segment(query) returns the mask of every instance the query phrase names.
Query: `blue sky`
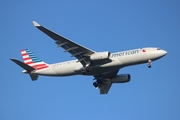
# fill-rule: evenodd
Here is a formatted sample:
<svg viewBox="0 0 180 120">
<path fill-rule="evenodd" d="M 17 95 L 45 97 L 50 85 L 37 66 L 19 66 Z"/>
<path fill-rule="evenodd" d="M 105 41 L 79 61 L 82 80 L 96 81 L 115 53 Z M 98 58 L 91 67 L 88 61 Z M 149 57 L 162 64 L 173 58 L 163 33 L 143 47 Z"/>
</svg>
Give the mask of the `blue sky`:
<svg viewBox="0 0 180 120">
<path fill-rule="evenodd" d="M 179 63 L 180 59 L 179 53 L 180 35 L 180 1 L 176 0 L 156 0 L 146 1 L 142 0 L 102 1 L 102 0 L 94 2 L 77 0 L 76 2 L 70 1 L 65 2 L 60 0 L 47 1 L 41 0 L 37 1 L 9 0 L 3 0 L 1 3 L 0 12 L 1 16 L 0 29 L 1 33 L 0 38 L 1 67 L 0 90 L 0 120 L 32 120 L 67 119 L 90 120 L 94 119 L 103 120 L 115 119 L 130 120 L 134 119 L 141 120 L 180 120 L 180 82 L 179 75 L 180 67 Z M 29 48 L 39 57 L 48 63 L 59 62 L 74 59 L 70 57 L 70 54 L 63 52 L 63 49 L 57 47 L 53 40 L 34 27 L 32 23 L 33 20 L 62 35 L 84 46 L 96 51 L 107 51 L 114 52 L 137 48 L 148 47 L 159 47 L 169 52 L 165 57 L 157 61 L 153 62 L 151 70 L 145 64 L 124 68 L 119 71 L 119 74 L 129 73 L 133 77 L 129 83 L 121 84 L 114 84 L 107 95 L 100 95 L 98 91 L 92 85 L 93 81 L 93 77 L 82 76 L 60 77 L 39 77 L 38 81 L 32 82 L 29 76 L 21 73 L 22 69 L 8 59 L 14 57 L 22 61 L 20 50 L 24 48 Z"/>
</svg>

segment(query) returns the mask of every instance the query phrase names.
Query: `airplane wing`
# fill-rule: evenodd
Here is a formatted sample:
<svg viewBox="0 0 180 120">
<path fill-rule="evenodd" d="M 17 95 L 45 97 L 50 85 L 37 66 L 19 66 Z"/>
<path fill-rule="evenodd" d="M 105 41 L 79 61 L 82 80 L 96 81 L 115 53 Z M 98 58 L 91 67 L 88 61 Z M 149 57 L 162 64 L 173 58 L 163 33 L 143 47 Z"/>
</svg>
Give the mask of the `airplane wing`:
<svg viewBox="0 0 180 120">
<path fill-rule="evenodd" d="M 85 66 L 90 63 L 89 56 L 94 53 L 96 52 L 94 51 L 93 51 L 87 48 L 76 43 L 72 41 L 67 39 L 68 38 L 63 37 L 52 31 L 44 27 L 37 23 L 38 22 L 33 21 L 34 26 L 36 27 L 50 37 L 54 40 L 55 40 L 55 43 L 59 46 L 57 47 L 61 47 L 66 51 L 64 52 L 69 52 L 72 56 L 77 58 L 79 63 L 80 61 L 82 65 Z"/>
<path fill-rule="evenodd" d="M 99 87 L 100 91 L 100 94 L 107 94 L 112 84 L 111 79 L 112 77 L 116 76 L 119 70 L 114 70 L 116 71 L 112 71 L 107 73 L 102 74 L 101 77 L 102 85 L 101 83 Z M 95 76 L 94 75 L 95 79 L 99 79 L 99 76 Z"/>
<path fill-rule="evenodd" d="M 100 92 L 100 94 L 107 94 L 112 84 L 110 79 L 103 79 L 102 81 L 104 82 L 99 86 Z"/>
</svg>

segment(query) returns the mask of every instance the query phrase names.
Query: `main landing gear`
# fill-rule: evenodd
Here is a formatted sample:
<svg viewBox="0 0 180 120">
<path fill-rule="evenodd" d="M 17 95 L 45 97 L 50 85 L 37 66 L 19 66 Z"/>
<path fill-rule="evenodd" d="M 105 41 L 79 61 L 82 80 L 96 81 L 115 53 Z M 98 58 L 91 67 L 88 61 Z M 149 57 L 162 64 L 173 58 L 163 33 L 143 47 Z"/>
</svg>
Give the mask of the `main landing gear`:
<svg viewBox="0 0 180 120">
<path fill-rule="evenodd" d="M 97 81 L 93 83 L 93 85 L 97 90 L 99 87 L 102 83 L 102 81 L 101 80 L 97 80 Z"/>
<path fill-rule="evenodd" d="M 148 60 L 148 66 L 147 64 L 148 68 L 151 68 L 152 60 Z"/>
</svg>

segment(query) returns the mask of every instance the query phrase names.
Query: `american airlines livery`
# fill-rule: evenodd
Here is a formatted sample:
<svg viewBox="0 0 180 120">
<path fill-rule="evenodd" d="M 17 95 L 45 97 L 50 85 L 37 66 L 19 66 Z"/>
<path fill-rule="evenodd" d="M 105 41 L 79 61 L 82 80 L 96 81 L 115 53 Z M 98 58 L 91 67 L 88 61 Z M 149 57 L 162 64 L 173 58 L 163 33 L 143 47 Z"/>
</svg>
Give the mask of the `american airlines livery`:
<svg viewBox="0 0 180 120">
<path fill-rule="evenodd" d="M 33 21 L 34 26 L 36 27 L 54 40 L 58 47 L 62 47 L 65 51 L 65 52 L 69 52 L 72 56 L 78 58 L 75 60 L 51 64 L 48 64 L 43 61 L 39 58 L 32 52 L 28 49 L 25 49 L 21 50 L 21 52 L 24 62 L 22 62 L 16 59 L 12 58 L 10 59 L 25 70 L 21 72 L 29 74 L 32 80 L 33 81 L 37 80 L 39 75 L 46 76 L 62 76 L 81 75 L 94 76 L 94 78 L 95 82 L 93 84 L 95 88 L 99 88 L 100 90 L 100 94 L 107 94 L 113 82 L 114 83 L 122 83 L 129 82 L 131 78 L 130 74 L 117 74 L 120 69 L 124 67 L 128 67 L 128 66 L 146 63 L 149 68 L 151 68 L 151 62 L 159 59 L 166 55 L 167 53 L 166 51 L 159 48 L 152 47 L 142 48 L 113 53 L 108 52 L 110 51 L 98 52 L 94 51 L 87 48 L 74 42 L 63 37 L 54 32 L 53 32 L 37 23 L 37 22 Z"/>
</svg>

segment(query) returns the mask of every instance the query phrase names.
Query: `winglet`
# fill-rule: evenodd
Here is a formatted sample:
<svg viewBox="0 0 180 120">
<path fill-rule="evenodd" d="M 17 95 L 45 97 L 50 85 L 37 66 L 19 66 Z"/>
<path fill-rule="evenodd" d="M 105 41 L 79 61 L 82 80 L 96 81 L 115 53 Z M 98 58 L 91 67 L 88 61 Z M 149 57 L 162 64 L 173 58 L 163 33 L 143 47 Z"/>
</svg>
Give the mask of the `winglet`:
<svg viewBox="0 0 180 120">
<path fill-rule="evenodd" d="M 37 21 L 33 21 L 34 26 L 37 27 L 42 26 L 36 22 Z"/>
</svg>

